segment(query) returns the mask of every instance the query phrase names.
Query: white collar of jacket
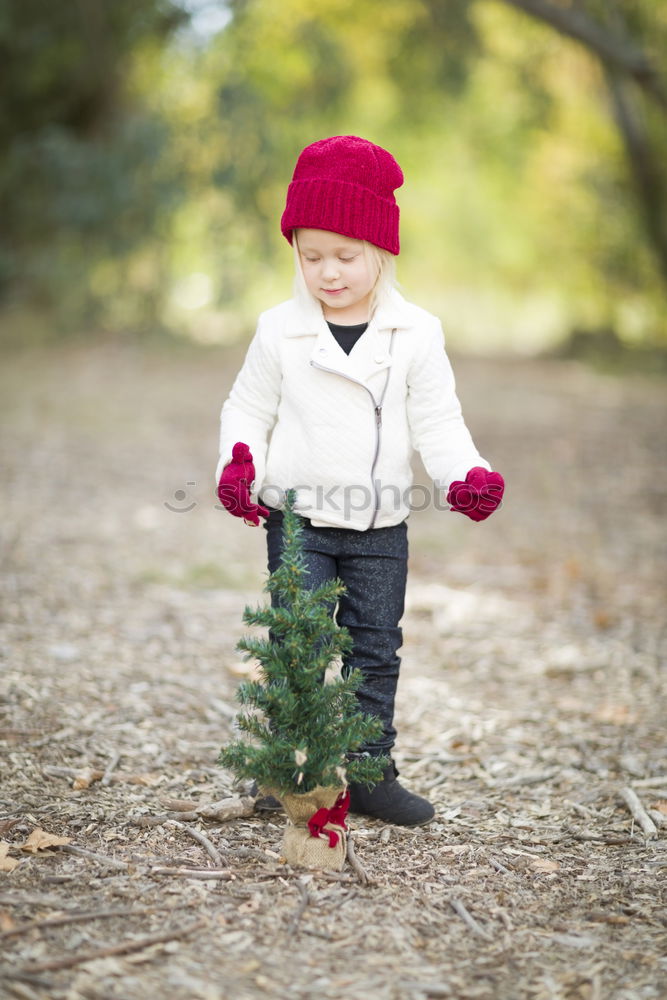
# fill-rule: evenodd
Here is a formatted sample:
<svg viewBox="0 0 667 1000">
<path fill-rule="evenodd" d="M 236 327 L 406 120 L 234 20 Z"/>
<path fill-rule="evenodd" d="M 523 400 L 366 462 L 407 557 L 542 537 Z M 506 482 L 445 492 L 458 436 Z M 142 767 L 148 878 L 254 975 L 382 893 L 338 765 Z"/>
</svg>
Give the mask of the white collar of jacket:
<svg viewBox="0 0 667 1000">
<path fill-rule="evenodd" d="M 285 336 L 292 337 L 319 335 L 323 329 L 329 330 L 320 304 L 314 300 L 310 301 L 303 301 L 295 298 L 291 301 L 292 311 L 289 321 L 289 326 L 285 332 Z M 413 324 L 413 320 L 408 314 L 407 304 L 404 298 L 396 289 L 392 289 L 383 304 L 378 308 L 369 325 L 379 331 L 404 328 L 408 328 Z"/>
<path fill-rule="evenodd" d="M 414 321 L 408 315 L 407 304 L 399 292 L 394 289 L 372 317 L 367 330 L 357 343 L 352 353 L 348 356 L 338 344 L 330 331 L 319 303 L 292 300 L 293 309 L 285 329 L 285 337 L 315 337 L 315 342 L 310 357 L 311 364 L 364 383 L 372 376 L 391 366 L 390 342 L 392 330 L 409 329 Z"/>
</svg>

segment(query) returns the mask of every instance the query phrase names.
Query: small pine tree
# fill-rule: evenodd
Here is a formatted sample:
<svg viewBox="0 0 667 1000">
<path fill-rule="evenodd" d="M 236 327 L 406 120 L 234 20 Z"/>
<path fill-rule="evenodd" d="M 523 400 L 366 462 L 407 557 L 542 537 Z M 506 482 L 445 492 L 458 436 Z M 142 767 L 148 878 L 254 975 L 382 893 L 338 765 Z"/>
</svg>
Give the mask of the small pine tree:
<svg viewBox="0 0 667 1000">
<path fill-rule="evenodd" d="M 218 761 L 241 778 L 256 780 L 259 785 L 281 794 L 303 794 L 318 786 L 341 786 L 345 780 L 370 784 L 380 780 L 389 759 L 363 755 L 346 757 L 383 730 L 379 719 L 361 714 L 355 694 L 363 679 L 359 670 L 325 683 L 326 669 L 351 647 L 349 632 L 335 624 L 331 611 L 345 587 L 335 579 L 312 591 L 303 586 L 307 571 L 303 550 L 301 518 L 292 510 L 293 492 L 289 492 L 283 522 L 283 552 L 281 564 L 269 577 L 265 589 L 273 595 L 275 606 L 244 609 L 243 622 L 248 625 L 269 627 L 268 638 L 244 637 L 236 647 L 259 662 L 261 680 L 240 683 L 236 698 L 247 711 L 237 717 L 238 728 L 253 740 L 237 739 L 222 750 Z"/>
</svg>

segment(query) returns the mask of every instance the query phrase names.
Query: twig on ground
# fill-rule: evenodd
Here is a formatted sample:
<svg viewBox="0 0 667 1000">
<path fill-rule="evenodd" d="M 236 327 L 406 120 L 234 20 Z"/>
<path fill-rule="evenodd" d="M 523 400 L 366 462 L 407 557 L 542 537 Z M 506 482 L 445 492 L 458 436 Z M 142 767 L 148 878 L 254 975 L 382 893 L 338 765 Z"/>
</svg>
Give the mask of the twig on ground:
<svg viewBox="0 0 667 1000">
<path fill-rule="evenodd" d="M 638 823 L 646 836 L 650 838 L 657 836 L 658 832 L 657 828 L 653 821 L 647 813 L 637 795 L 632 788 L 626 787 L 619 792 L 621 797 L 628 807 L 633 817 Z"/>
<path fill-rule="evenodd" d="M 195 810 L 198 816 L 205 819 L 222 822 L 233 819 L 242 818 L 252 815 L 255 810 L 255 799 L 249 796 L 241 796 L 223 799 L 216 802 L 200 806 Z"/>
<path fill-rule="evenodd" d="M 179 821 L 171 819 L 167 821 L 166 826 L 176 827 L 186 832 L 198 843 L 202 846 L 215 865 L 219 868 L 223 868 L 223 861 L 220 853 L 206 836 L 198 830 Z"/>
<path fill-rule="evenodd" d="M 44 765 L 41 772 L 48 777 L 58 777 L 71 778 L 75 781 L 85 779 L 85 784 L 77 787 L 86 787 L 95 782 L 102 782 L 106 772 L 100 769 L 90 767 L 84 768 L 76 768 L 61 766 Z M 142 774 L 126 772 L 113 773 L 108 767 L 109 778 L 107 784 L 125 783 L 143 786 L 154 783 L 150 777 Z"/>
<path fill-rule="evenodd" d="M 163 825 L 170 817 L 166 814 L 152 816 L 146 815 L 139 816 L 131 819 L 128 821 L 133 825 L 142 828 L 149 828 Z"/>
<path fill-rule="evenodd" d="M 252 874 L 256 877 L 275 878 L 283 878 L 285 879 L 302 877 L 302 873 L 298 871 L 293 871 L 282 866 L 280 870 L 275 870 L 267 869 L 254 871 Z M 352 882 L 351 876 L 345 873 L 323 870 L 314 870 L 310 873 L 312 877 L 329 881 L 348 883 Z"/>
<path fill-rule="evenodd" d="M 430 791 L 445 783 L 451 776 L 450 772 L 443 770 L 441 773 L 422 783 L 422 787 L 424 791 Z"/>
<path fill-rule="evenodd" d="M 122 916 L 139 916 L 167 910 L 187 908 L 194 904 L 189 903 L 171 907 L 122 908 L 74 913 L 30 921 L 0 934 L 0 942 L 36 929 L 41 930 L 73 923 L 107 919 Z"/>
<path fill-rule="evenodd" d="M 667 815 L 656 809 L 650 808 L 646 811 L 650 817 L 656 825 L 657 829 L 667 825 Z"/>
<path fill-rule="evenodd" d="M 258 848 L 244 847 L 239 848 L 225 848 L 223 854 L 225 859 L 230 857 L 246 859 L 251 858 L 255 858 L 265 863 L 272 858 L 277 861 L 281 857 L 273 852 L 269 854 L 264 850 Z"/>
<path fill-rule="evenodd" d="M 30 741 L 30 747 L 39 748 L 48 744 L 65 740 L 76 735 L 76 730 L 72 727 L 68 726 L 53 733 L 50 733 L 37 740 Z"/>
<path fill-rule="evenodd" d="M 667 775 L 660 775 L 662 776 L 657 776 L 634 780 L 633 784 L 637 787 L 646 788 L 652 788 L 656 787 L 661 788 L 667 788 Z"/>
<path fill-rule="evenodd" d="M 302 932 L 310 936 L 315 937 L 328 942 L 332 942 L 332 938 L 331 934 L 321 932 L 309 927 L 304 927 Z"/>
<path fill-rule="evenodd" d="M 347 858 L 350 864 L 362 885 L 369 885 L 371 880 L 359 861 L 356 855 L 353 844 L 353 835 L 351 832 L 348 836 L 347 845 Z"/>
<path fill-rule="evenodd" d="M 132 953 L 159 944 L 182 938 L 190 935 L 207 924 L 207 920 L 200 920 L 186 927 L 172 931 L 153 935 L 137 940 L 127 941 L 117 945 L 35 964 L 15 971 L 11 970 L 3 973 L 8 979 L 20 979 L 24 976 L 49 971 L 57 971 L 102 958 Z"/>
<path fill-rule="evenodd" d="M 569 833 L 573 840 L 588 842 L 597 842 L 609 845 L 627 845 L 632 842 L 632 838 L 628 835 L 621 836 L 615 835 L 608 835 L 596 834 L 586 831 L 573 831 Z"/>
<path fill-rule="evenodd" d="M 37 728 L 23 727 L 4 727 L 0 729 L 0 739 L 10 739 L 18 737 L 18 738 L 34 734 L 43 732 L 43 730 Z"/>
<path fill-rule="evenodd" d="M 50 894 L 25 893 L 17 892 L 15 893 L 0 894 L 0 905 L 19 906 L 43 906 L 61 909 L 63 905 L 63 901 L 62 896 L 54 893 Z"/>
<path fill-rule="evenodd" d="M 489 857 L 489 862 L 492 867 L 503 874 L 510 875 L 512 874 L 511 870 L 509 869 L 498 860 L 493 857 Z"/>
<path fill-rule="evenodd" d="M 303 878 L 299 878 L 296 883 L 301 898 L 298 906 L 293 916 L 290 921 L 288 928 L 288 934 L 293 935 L 297 932 L 298 926 L 302 916 L 310 902 L 310 898 L 308 892 L 306 883 Z"/>
<path fill-rule="evenodd" d="M 55 849 L 63 853 L 81 857 L 91 860 L 94 860 L 118 870 L 126 871 L 131 867 L 128 863 L 78 847 L 74 845 L 58 845 Z"/>
<path fill-rule="evenodd" d="M 233 880 L 243 874 L 227 870 L 161 867 L 147 869 L 146 875 L 158 875 L 177 876 L 204 880 L 208 879 L 227 880 Z M 282 865 L 279 870 L 265 869 L 259 869 L 252 872 L 253 877 L 270 878 L 302 878 L 302 871 L 293 871 Z M 351 877 L 344 873 L 314 870 L 311 874 L 315 878 L 319 878 L 330 881 L 343 882 L 352 882 Z"/>
<path fill-rule="evenodd" d="M 405 762 L 430 763 L 463 763 L 475 758 L 473 754 L 455 754 L 441 751 L 430 753 L 403 753 L 402 758 Z"/>
<path fill-rule="evenodd" d="M 196 812 L 197 806 L 198 804 L 192 800 L 176 798 L 163 797 L 159 800 L 163 807 L 171 812 L 177 812 L 181 813 L 185 812 L 192 813 Z"/>
<path fill-rule="evenodd" d="M 176 868 L 170 867 L 156 867 L 148 870 L 147 875 L 161 875 L 192 878 L 202 880 L 210 879 L 217 880 L 233 880 L 236 876 L 228 869 L 223 870 L 217 869 L 194 869 L 183 867 Z"/>
<path fill-rule="evenodd" d="M 508 788 L 539 784 L 547 781 L 554 777 L 559 772 L 559 768 L 552 768 L 545 770 L 541 770 L 528 772 L 504 779 L 492 780 L 492 784 L 496 787 L 501 788 Z"/>
<path fill-rule="evenodd" d="M 38 995 L 30 991 L 21 993 L 17 983 L 26 984 L 48 991 L 50 995 L 52 992 L 52 985 L 51 983 L 32 975 L 22 975 L 16 972 L 12 977 L 14 981 L 12 984 L 7 984 L 8 988 L 12 991 L 14 996 L 21 998 L 21 1000 L 38 1000 Z M 0 974 L 0 980 L 4 977 Z"/>
<path fill-rule="evenodd" d="M 44 765 L 42 769 L 43 774 L 50 777 L 60 777 L 75 778 L 81 774 L 82 769 L 70 767 L 49 765 Z M 89 775 L 91 782 L 100 780 L 103 776 L 104 772 L 98 769 L 90 769 Z"/>
<path fill-rule="evenodd" d="M 7 986 L 12 996 L 17 998 L 17 1000 L 39 1000 L 38 994 L 27 985 L 19 982 L 12 983 L 8 983 Z"/>
<path fill-rule="evenodd" d="M 111 782 L 112 778 L 112 774 L 121 759 L 121 753 L 115 750 L 105 770 L 100 782 L 102 786 L 108 786 Z"/>
<path fill-rule="evenodd" d="M 582 804 L 567 798 L 563 800 L 563 805 L 568 805 L 578 814 L 587 819 L 589 819 L 594 815 L 594 811 L 588 807 Z"/>
<path fill-rule="evenodd" d="M 450 898 L 449 902 L 452 908 L 468 927 L 473 932 L 487 941 L 493 941 L 492 937 L 471 915 L 461 901 L 455 898 Z"/>
</svg>

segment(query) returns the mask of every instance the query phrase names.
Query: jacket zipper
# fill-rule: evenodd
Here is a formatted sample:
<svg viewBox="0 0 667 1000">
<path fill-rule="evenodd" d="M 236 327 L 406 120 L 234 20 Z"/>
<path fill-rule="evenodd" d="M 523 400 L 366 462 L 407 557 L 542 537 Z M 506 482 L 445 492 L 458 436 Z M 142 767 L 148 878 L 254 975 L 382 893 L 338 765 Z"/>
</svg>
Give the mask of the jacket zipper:
<svg viewBox="0 0 667 1000">
<path fill-rule="evenodd" d="M 371 480 L 373 488 L 375 500 L 374 510 L 368 530 L 373 529 L 377 515 L 379 511 L 380 498 L 375 477 L 375 472 L 380 450 L 382 426 L 382 402 L 375 404 L 376 434 L 376 446 L 371 469 Z"/>
<path fill-rule="evenodd" d="M 379 403 L 370 389 L 365 383 L 337 370 L 328 368 L 311 359 L 311 366 L 326 372 L 337 375 L 363 387 L 368 392 L 374 408 L 376 436 L 374 454 L 371 467 L 371 482 L 375 500 L 373 512 L 369 526 L 366 530 L 371 530 L 374 526 L 379 509 L 380 498 L 375 476 L 375 471 L 380 452 L 382 425 L 382 407 L 389 379 L 390 368 L 387 369 L 387 376 Z M 394 329 L 391 340 L 393 343 Z M 390 343 L 390 357 L 391 355 L 391 341 Z"/>
</svg>

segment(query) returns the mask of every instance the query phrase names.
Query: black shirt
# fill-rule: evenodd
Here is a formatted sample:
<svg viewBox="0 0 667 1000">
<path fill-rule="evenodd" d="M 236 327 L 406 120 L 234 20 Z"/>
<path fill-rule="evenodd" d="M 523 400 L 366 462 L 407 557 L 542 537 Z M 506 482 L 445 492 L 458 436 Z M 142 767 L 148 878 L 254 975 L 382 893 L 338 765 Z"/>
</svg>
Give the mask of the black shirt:
<svg viewBox="0 0 667 1000">
<path fill-rule="evenodd" d="M 340 347 L 349 355 L 353 347 L 368 327 L 368 322 L 354 325 L 343 325 L 332 323 L 327 321 L 327 325 Z"/>
</svg>

